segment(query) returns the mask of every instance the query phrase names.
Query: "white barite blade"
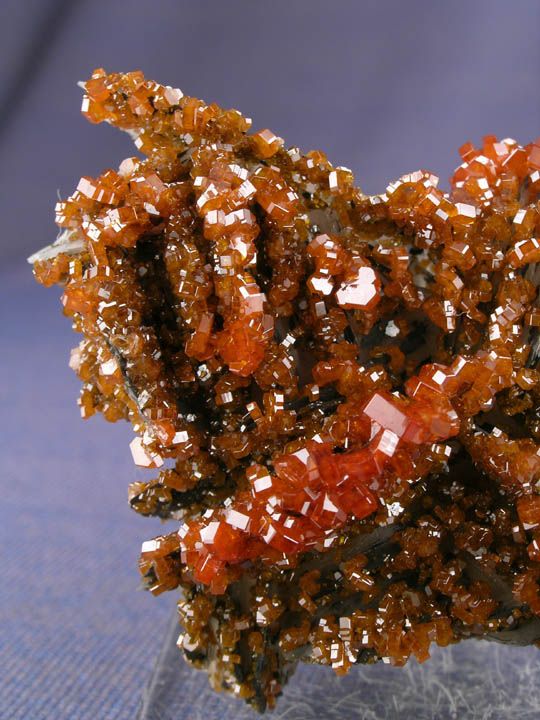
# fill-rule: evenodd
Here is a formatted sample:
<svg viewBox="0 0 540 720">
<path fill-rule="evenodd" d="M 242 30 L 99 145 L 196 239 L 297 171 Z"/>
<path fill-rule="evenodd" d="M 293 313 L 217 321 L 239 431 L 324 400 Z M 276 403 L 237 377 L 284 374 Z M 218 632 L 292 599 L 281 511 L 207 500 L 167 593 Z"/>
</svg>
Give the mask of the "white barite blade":
<svg viewBox="0 0 540 720">
<path fill-rule="evenodd" d="M 52 244 L 41 249 L 27 258 L 27 262 L 31 264 L 40 261 L 49 260 L 55 258 L 58 254 L 79 255 L 87 249 L 87 244 L 84 238 L 76 235 L 71 231 L 67 230 L 60 234 L 56 241 Z"/>
</svg>

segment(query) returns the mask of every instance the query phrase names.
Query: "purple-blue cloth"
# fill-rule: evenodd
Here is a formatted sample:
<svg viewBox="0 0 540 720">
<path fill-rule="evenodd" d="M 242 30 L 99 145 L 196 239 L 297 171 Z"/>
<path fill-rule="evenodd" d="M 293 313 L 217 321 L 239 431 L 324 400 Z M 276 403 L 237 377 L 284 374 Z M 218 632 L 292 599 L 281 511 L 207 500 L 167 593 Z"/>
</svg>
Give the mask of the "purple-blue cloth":
<svg viewBox="0 0 540 720">
<path fill-rule="evenodd" d="M 122 720 L 134 717 L 141 689 L 152 669 L 174 601 L 173 594 L 159 601 L 139 590 L 137 563 L 140 541 L 159 533 L 161 523 L 140 518 L 127 507 L 126 485 L 135 475 L 128 445 L 131 434 L 127 425 L 110 425 L 98 416 L 83 424 L 75 403 L 79 382 L 67 366 L 68 353 L 75 340 L 68 320 L 62 317 L 58 290 L 45 290 L 34 283 L 26 266 L 3 275 L 0 285 L 0 306 L 2 334 L 0 404 L 3 414 L 0 453 L 2 468 L 0 519 L 0 719 L 5 720 Z"/>
<path fill-rule="evenodd" d="M 81 93 L 75 84 L 100 65 L 111 71 L 141 68 L 150 77 L 252 116 L 255 128 L 270 127 L 292 145 L 324 149 L 333 163 L 351 166 L 364 190 L 378 192 L 397 175 L 422 167 L 441 175 L 443 186 L 458 160 L 457 147 L 468 139 L 479 142 L 483 134 L 493 133 L 527 142 L 540 134 L 539 47 L 540 5 L 536 0 L 454 0 L 450 2 L 383 0 L 2 0 L 0 7 L 0 245 L 1 341 L 0 430 L 2 481 L 0 512 L 0 718 L 7 720 L 131 720 L 135 715 L 141 685 L 150 674 L 175 599 L 173 593 L 157 599 L 138 591 L 136 563 L 140 542 L 159 532 L 160 524 L 137 516 L 126 507 L 126 486 L 137 476 L 127 446 L 132 433 L 126 425 L 109 425 L 97 417 L 83 425 L 75 403 L 79 384 L 67 366 L 69 348 L 77 343 L 67 320 L 61 316 L 57 291 L 36 287 L 23 258 L 56 237 L 51 210 L 58 194 L 69 194 L 82 174 L 95 175 L 135 152 L 128 137 L 106 126 L 92 126 L 79 115 Z M 179 710 L 178 720 L 192 720 L 191 707 Z"/>
</svg>

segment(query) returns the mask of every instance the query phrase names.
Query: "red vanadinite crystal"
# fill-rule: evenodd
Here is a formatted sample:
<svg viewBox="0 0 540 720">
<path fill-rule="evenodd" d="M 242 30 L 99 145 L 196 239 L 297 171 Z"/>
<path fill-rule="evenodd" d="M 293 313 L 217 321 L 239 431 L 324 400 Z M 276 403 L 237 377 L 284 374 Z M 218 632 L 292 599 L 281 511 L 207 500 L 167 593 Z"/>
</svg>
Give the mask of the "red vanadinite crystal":
<svg viewBox="0 0 540 720">
<path fill-rule="evenodd" d="M 360 520 L 377 510 L 377 496 L 384 492 L 384 477 L 389 468 L 406 482 L 418 479 L 418 470 L 409 460 L 415 457 L 415 446 L 441 442 L 457 435 L 462 425 L 451 401 L 465 386 L 469 388 L 462 398 L 474 414 L 491 401 L 494 384 L 501 389 L 510 385 L 512 369 L 504 357 L 491 359 L 482 352 L 468 360 L 458 356 L 450 366 L 424 365 L 420 374 L 407 380 L 406 388 L 409 398 L 385 392 L 374 392 L 360 411 L 366 420 L 363 444 L 342 454 L 334 454 L 332 439 L 321 435 L 308 442 L 302 450 L 274 459 L 274 476 L 260 466 L 251 466 L 246 473 L 251 489 L 241 492 L 226 508 L 206 511 L 204 519 L 187 523 L 181 530 L 182 561 L 193 568 L 196 580 L 209 584 L 214 592 L 222 592 L 229 581 L 239 577 L 234 565 L 268 553 L 268 562 L 277 560 L 271 549 L 292 556 L 314 547 L 321 549 L 328 532 L 340 528 L 352 517 Z M 482 398 L 482 406 L 475 405 L 476 398 Z M 207 527 L 213 527 L 212 534 L 207 534 Z"/>
<path fill-rule="evenodd" d="M 333 167 L 320 150 L 303 154 L 266 128 L 250 134 L 250 121 L 235 110 L 225 110 L 145 79 L 142 73 L 109 74 L 97 69 L 85 86 L 83 113 L 91 122 L 107 122 L 129 132 L 143 158 L 131 157 L 96 178 L 83 176 L 73 194 L 56 205 L 56 219 L 62 233 L 55 244 L 31 258 L 39 282 L 64 285 L 63 308 L 83 338 L 69 362 L 84 383 L 79 402 L 83 418 L 100 411 L 108 420 L 129 419 L 137 434 L 130 446 L 136 465 L 157 471 L 157 477 L 130 485 L 129 502 L 138 512 L 182 521 L 180 530 L 144 543 L 139 566 L 147 587 L 156 594 L 182 585 L 187 597 L 180 603 L 186 656 L 208 666 L 215 687 L 228 687 L 260 708 L 273 702 L 298 656 L 345 672 L 352 663 L 384 659 L 401 665 L 412 655 L 425 661 L 431 641 L 444 645 L 464 637 L 514 631 L 540 615 L 540 174 L 540 139 L 526 146 L 487 135 L 479 149 L 466 142 L 448 193 L 438 188 L 438 178 L 424 169 L 401 177 L 378 196 L 364 196 L 347 168 Z"/>
</svg>

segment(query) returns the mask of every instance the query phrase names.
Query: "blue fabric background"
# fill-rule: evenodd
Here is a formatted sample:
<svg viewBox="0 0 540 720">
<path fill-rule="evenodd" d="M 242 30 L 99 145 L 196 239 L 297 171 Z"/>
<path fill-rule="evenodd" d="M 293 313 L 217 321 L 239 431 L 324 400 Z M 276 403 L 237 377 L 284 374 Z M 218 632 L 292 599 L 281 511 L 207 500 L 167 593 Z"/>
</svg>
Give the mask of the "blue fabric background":
<svg viewBox="0 0 540 720">
<path fill-rule="evenodd" d="M 0 7 L 0 375 L 1 487 L 0 516 L 0 719 L 5 720 L 121 720 L 134 718 L 141 685 L 150 674 L 175 597 L 156 599 L 138 591 L 136 563 L 140 541 L 157 533 L 158 523 L 137 517 L 126 508 L 126 486 L 136 475 L 128 450 L 129 429 L 93 419 L 84 427 L 75 404 L 79 384 L 67 367 L 68 350 L 76 341 L 60 311 L 57 291 L 35 287 L 23 258 L 55 237 L 51 211 L 58 192 L 68 195 L 82 174 L 96 174 L 134 152 L 128 138 L 105 126 L 91 126 L 79 116 L 80 92 L 75 83 L 100 64 L 110 70 L 143 69 L 151 78 L 182 87 L 185 92 L 240 109 L 254 118 L 254 128 L 269 127 L 303 149 L 323 147 L 333 162 L 350 166 L 367 192 L 381 191 L 390 179 L 423 166 L 446 178 L 458 162 L 457 147 L 468 138 L 478 142 L 484 133 L 516 136 L 525 143 L 540 134 L 540 4 L 534 0 L 454 0 L 450 2 L 377 0 L 2 0 Z M 180 719 L 191 720 L 189 707 L 181 710 Z"/>
</svg>

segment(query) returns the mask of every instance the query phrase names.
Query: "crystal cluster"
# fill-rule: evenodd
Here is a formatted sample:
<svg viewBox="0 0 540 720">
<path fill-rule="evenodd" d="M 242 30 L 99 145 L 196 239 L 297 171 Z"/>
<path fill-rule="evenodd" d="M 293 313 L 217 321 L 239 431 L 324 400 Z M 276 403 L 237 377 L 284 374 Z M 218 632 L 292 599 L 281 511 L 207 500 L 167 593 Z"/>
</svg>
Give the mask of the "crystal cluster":
<svg viewBox="0 0 540 720">
<path fill-rule="evenodd" d="M 465 144 L 448 194 L 438 187 L 438 178 L 425 170 L 406 175 L 375 196 L 364 196 L 347 168 L 332 166 L 321 151 L 303 154 L 267 129 L 252 133 L 250 119 L 145 79 L 142 73 L 110 74 L 98 69 L 84 85 L 83 113 L 91 122 L 107 122 L 130 133 L 140 154 L 95 178 L 83 177 L 72 195 L 56 205 L 59 240 L 31 258 L 39 282 L 63 285 L 63 309 L 83 338 L 69 362 L 83 382 L 79 405 L 85 419 L 99 410 L 108 420 L 129 419 L 137 435 L 130 446 L 136 465 L 155 470 L 150 480 L 130 484 L 129 501 L 136 511 L 174 521 L 169 533 L 143 543 L 140 566 L 145 586 L 155 594 L 180 587 L 181 645 L 188 660 L 208 670 L 214 687 L 231 691 L 261 710 L 272 705 L 298 661 L 326 664 L 343 673 L 354 663 L 424 661 L 432 641 L 443 646 L 470 636 L 526 644 L 540 639 L 540 297 L 540 141 L 526 146 L 487 135 L 480 148 Z"/>
</svg>

